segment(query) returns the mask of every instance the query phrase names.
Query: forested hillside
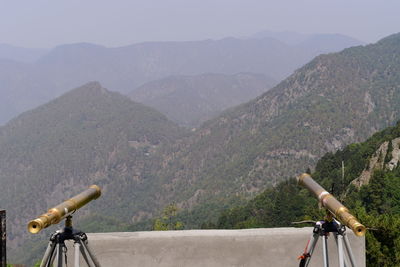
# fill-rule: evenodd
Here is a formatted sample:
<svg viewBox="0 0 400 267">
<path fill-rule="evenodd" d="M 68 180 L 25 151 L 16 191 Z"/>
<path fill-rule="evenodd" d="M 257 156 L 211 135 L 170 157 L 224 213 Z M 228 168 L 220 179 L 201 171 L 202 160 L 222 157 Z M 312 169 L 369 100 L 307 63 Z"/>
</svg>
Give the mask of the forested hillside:
<svg viewBox="0 0 400 267">
<path fill-rule="evenodd" d="M 397 251 L 400 251 L 400 164 L 400 122 L 394 127 L 390 127 L 374 135 L 365 142 L 352 144 L 334 153 L 327 153 L 318 162 L 311 176 L 327 190 L 334 189 L 333 194 L 345 204 L 369 229 L 366 234 L 367 248 L 367 266 L 400 266 L 400 257 Z M 244 205 L 229 209 L 222 214 L 217 221 L 207 223 L 203 226 L 231 229 L 266 227 L 277 227 L 292 226 L 291 222 L 300 221 L 304 219 L 322 220 L 324 216 L 324 211 L 318 209 L 318 204 L 316 198 L 307 189 L 303 189 L 298 186 L 296 180 L 292 178 L 266 190 Z M 342 161 L 344 165 L 344 178 L 342 181 Z"/>
<path fill-rule="evenodd" d="M 135 210 L 131 205 L 137 205 L 137 199 L 147 192 L 142 185 L 148 171 L 148 159 L 157 146 L 171 142 L 186 132 L 158 112 L 141 104 L 133 102 L 128 98 L 117 93 L 112 93 L 103 88 L 98 83 L 94 82 L 73 90 L 53 101 L 34 110 L 25 113 L 0 128 L 0 178 L 2 182 L 0 198 L 1 207 L 8 211 L 8 247 L 14 249 L 30 239 L 26 229 L 27 222 L 37 216 L 93 184 L 98 184 L 103 190 L 103 197 L 94 203 L 77 218 L 90 215 L 89 210 L 100 216 L 124 215 L 119 220 L 123 222 L 130 222 Z M 44 230 L 46 236 L 55 229 Z M 98 229 L 107 220 L 97 224 Z M 11 250 L 12 259 L 16 250 Z M 119 225 L 114 220 L 113 224 Z"/>
<path fill-rule="evenodd" d="M 272 89 L 256 99 L 229 111 L 206 123 L 192 134 L 168 147 L 163 147 L 161 169 L 152 169 L 154 176 L 158 177 L 163 185 L 160 189 L 160 203 L 176 203 L 185 210 L 192 210 L 187 223 L 192 226 L 196 226 L 196 216 L 211 218 L 214 211 L 222 207 L 230 201 L 238 201 L 280 181 L 287 179 L 308 167 L 313 167 L 319 158 L 327 152 L 339 149 L 350 143 L 364 140 L 373 133 L 394 123 L 400 118 L 400 33 L 386 38 L 372 45 L 347 49 L 339 53 L 319 56 Z"/>
</svg>

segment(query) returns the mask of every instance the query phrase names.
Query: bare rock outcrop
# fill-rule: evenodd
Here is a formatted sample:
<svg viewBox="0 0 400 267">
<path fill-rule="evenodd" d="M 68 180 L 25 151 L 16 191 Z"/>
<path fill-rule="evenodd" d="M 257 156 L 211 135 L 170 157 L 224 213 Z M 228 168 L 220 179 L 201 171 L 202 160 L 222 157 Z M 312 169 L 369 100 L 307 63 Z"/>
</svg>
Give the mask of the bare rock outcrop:
<svg viewBox="0 0 400 267">
<path fill-rule="evenodd" d="M 400 137 L 395 139 L 394 139 L 391 141 L 392 145 L 392 151 L 391 155 L 392 159 L 387 163 L 386 168 L 387 168 L 392 171 L 395 167 L 396 168 L 400 159 Z"/>
<path fill-rule="evenodd" d="M 390 142 L 386 141 L 377 149 L 369 161 L 369 162 L 368 166 L 364 169 L 359 177 L 352 181 L 352 185 L 353 184 L 358 188 L 359 188 L 364 185 L 368 184 L 374 171 L 375 170 L 379 169 L 383 169 L 384 165 L 385 158 L 387 153 L 389 143 Z"/>
<path fill-rule="evenodd" d="M 364 169 L 359 177 L 352 181 L 352 184 L 359 188 L 363 185 L 368 184 L 374 171 L 377 170 L 388 169 L 391 171 L 398 166 L 400 159 L 400 137 L 392 140 L 384 142 L 375 152 L 369 161 L 368 166 Z M 391 153 L 390 158 L 391 158 L 389 162 L 385 164 L 385 160 L 390 152 Z M 391 151 L 389 151 L 389 145 L 391 145 Z"/>
</svg>

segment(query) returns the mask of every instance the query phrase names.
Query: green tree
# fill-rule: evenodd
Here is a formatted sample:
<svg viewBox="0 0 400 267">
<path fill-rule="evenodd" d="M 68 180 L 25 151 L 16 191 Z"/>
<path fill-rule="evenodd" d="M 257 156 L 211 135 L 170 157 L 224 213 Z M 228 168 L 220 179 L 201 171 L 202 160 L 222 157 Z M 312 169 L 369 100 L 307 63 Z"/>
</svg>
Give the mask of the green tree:
<svg viewBox="0 0 400 267">
<path fill-rule="evenodd" d="M 176 204 L 171 204 L 167 206 L 166 206 L 163 211 L 161 217 L 156 219 L 153 224 L 153 230 L 159 231 L 174 230 L 181 230 L 185 227 L 181 221 L 177 221 L 176 217 L 179 210 Z"/>
</svg>

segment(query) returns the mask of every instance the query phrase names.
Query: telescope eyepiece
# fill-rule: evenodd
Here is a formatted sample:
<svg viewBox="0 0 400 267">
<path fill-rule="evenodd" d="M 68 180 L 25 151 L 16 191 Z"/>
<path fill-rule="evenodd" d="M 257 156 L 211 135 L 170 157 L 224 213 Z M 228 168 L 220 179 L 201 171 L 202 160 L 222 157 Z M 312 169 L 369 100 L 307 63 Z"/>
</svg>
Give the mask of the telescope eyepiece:
<svg viewBox="0 0 400 267">
<path fill-rule="evenodd" d="M 366 231 L 366 227 L 360 223 L 355 223 L 353 232 L 354 232 L 356 236 L 360 236 L 360 237 L 365 235 Z"/>
<path fill-rule="evenodd" d="M 42 225 L 41 221 L 35 220 L 31 221 L 30 221 L 28 225 L 28 231 L 31 233 L 35 234 L 37 233 L 43 228 Z"/>
</svg>

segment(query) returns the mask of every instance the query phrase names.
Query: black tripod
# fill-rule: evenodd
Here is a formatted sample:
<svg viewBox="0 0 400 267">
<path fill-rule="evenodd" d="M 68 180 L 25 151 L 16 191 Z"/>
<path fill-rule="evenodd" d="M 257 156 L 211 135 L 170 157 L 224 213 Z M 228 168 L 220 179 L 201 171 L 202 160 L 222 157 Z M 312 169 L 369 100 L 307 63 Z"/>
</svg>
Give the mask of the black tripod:
<svg viewBox="0 0 400 267">
<path fill-rule="evenodd" d="M 59 267 L 67 266 L 67 248 L 65 244 L 65 240 L 74 240 L 74 267 L 79 267 L 79 254 L 82 254 L 82 256 L 89 267 L 100 267 L 100 265 L 93 253 L 91 251 L 88 245 L 88 239 L 86 234 L 80 231 L 73 229 L 72 224 L 72 216 L 67 216 L 64 229 L 56 231 L 51 237 L 47 248 L 42 260 L 40 267 L 52 267 L 55 260 L 56 262 L 56 266 Z"/>
<path fill-rule="evenodd" d="M 299 267 L 307 267 L 310 261 L 315 247 L 319 238 L 322 237 L 324 267 L 329 267 L 328 243 L 327 242 L 329 234 L 333 233 L 338 249 L 339 262 L 339 266 L 342 267 L 350 266 L 355 267 L 357 266 L 350 245 L 348 238 L 346 234 L 346 227 L 336 220 L 328 217 L 326 220 L 319 221 L 315 223 L 312 236 L 308 242 L 304 253 L 299 257 L 301 259 Z M 349 259 L 351 263 L 349 266 L 344 253 L 343 243 L 346 250 Z"/>
</svg>

